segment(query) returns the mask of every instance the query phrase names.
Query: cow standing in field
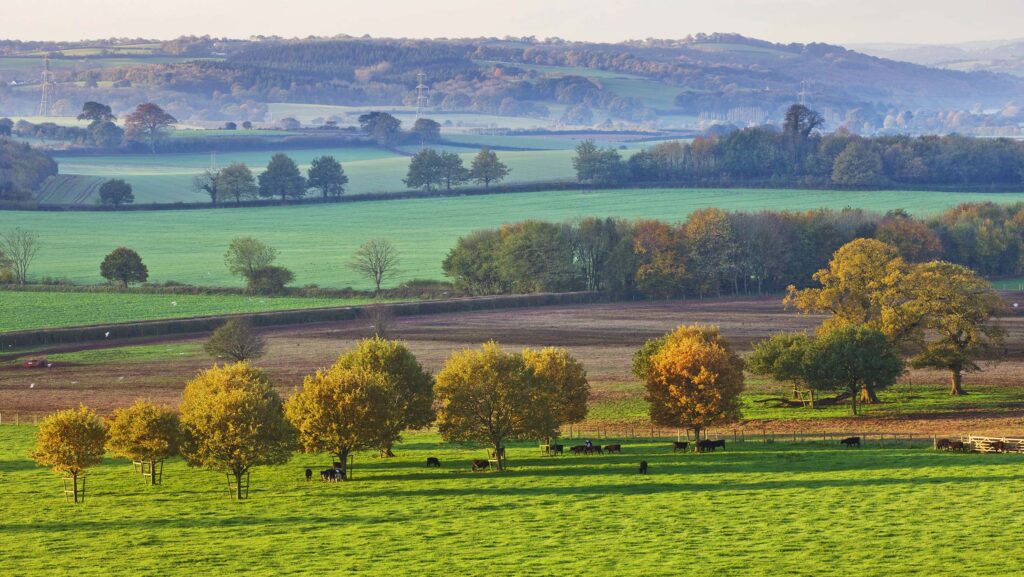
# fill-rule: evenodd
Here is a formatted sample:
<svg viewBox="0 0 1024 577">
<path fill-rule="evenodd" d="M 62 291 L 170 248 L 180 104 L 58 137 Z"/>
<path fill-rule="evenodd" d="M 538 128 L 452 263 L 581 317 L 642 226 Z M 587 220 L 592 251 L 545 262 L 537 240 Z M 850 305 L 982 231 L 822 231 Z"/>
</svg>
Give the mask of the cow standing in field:
<svg viewBox="0 0 1024 577">
<path fill-rule="evenodd" d="M 305 478 L 307 482 L 311 481 L 313 474 L 313 470 L 309 468 L 305 468 Z"/>
<path fill-rule="evenodd" d="M 590 446 L 585 446 L 584 451 L 585 454 L 592 454 L 596 453 L 599 454 L 603 454 L 602 445 L 588 445 Z"/>
<path fill-rule="evenodd" d="M 472 461 L 472 471 L 475 472 L 489 469 L 489 461 L 485 459 L 476 459 Z"/>
<path fill-rule="evenodd" d="M 719 440 L 702 440 L 697 442 L 697 446 L 698 452 L 714 452 L 716 448 L 720 448 L 724 449 L 725 445 L 725 440 L 721 439 Z"/>
<path fill-rule="evenodd" d="M 861 445 L 861 437 L 857 436 L 845 438 L 839 442 L 847 448 L 855 446 L 860 449 Z"/>
<path fill-rule="evenodd" d="M 549 455 L 562 455 L 564 451 L 564 444 L 553 444 L 549 446 Z"/>
<path fill-rule="evenodd" d="M 640 474 L 646 475 L 648 472 L 648 462 L 646 461 L 641 461 L 640 463 L 639 470 Z"/>
<path fill-rule="evenodd" d="M 685 441 L 677 441 L 673 443 L 673 452 L 681 451 L 686 451 L 688 447 L 689 443 Z"/>
<path fill-rule="evenodd" d="M 607 453 L 621 453 L 621 444 L 611 444 L 605 446 L 604 449 Z"/>
<path fill-rule="evenodd" d="M 583 454 L 587 448 L 585 445 L 577 445 L 570 448 L 570 453 L 571 453 L 576 455 Z"/>
<path fill-rule="evenodd" d="M 440 468 L 441 464 L 438 458 L 434 457 L 428 457 L 426 460 L 426 466 L 429 467 L 435 467 Z"/>
</svg>

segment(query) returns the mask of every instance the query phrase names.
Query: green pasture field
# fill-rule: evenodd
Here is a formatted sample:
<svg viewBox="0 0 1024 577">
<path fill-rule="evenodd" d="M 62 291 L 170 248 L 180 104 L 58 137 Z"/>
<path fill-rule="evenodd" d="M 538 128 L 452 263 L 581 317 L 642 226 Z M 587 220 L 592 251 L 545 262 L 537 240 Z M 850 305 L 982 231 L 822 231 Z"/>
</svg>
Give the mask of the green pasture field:
<svg viewBox="0 0 1024 577">
<path fill-rule="evenodd" d="M 248 501 L 229 501 L 224 474 L 189 468 L 176 457 L 164 465 L 162 486 L 146 486 L 127 461 L 110 457 L 87 473 L 85 504 L 65 505 L 60 477 L 30 460 L 35 426 L 0 426 L 0 504 L 3 510 L 0 540 L 6 574 L 100 576 L 116 574 L 293 576 L 298 575 L 560 575 L 907 576 L 911 575 L 997 577 L 1024 573 L 1024 546 L 1017 529 L 1024 506 L 1020 499 L 1022 455 L 940 453 L 929 449 L 883 448 L 842 449 L 831 443 L 729 443 L 725 451 L 704 454 L 672 453 L 669 442 L 622 439 L 622 455 L 542 457 L 533 443 L 508 444 L 509 471 L 470 473 L 469 460 L 487 455 L 482 448 L 451 446 L 432 434 L 409 434 L 391 460 L 357 453 L 353 480 L 345 483 L 305 482 L 302 470 L 329 468 L 331 456 L 296 455 L 288 465 L 253 469 Z M 428 455 L 441 459 L 439 470 L 423 466 Z M 641 459 L 650 463 L 650 475 L 636 473 Z"/>
<path fill-rule="evenodd" d="M 96 202 L 93 177 L 122 178 L 132 185 L 136 203 L 205 202 L 209 197 L 195 192 L 192 186 L 193 178 L 211 165 L 213 158 L 209 153 L 186 153 L 180 154 L 91 156 L 57 157 L 61 175 L 91 177 L 75 182 L 60 182 L 61 188 L 58 192 L 45 185 L 39 194 L 39 198 L 54 198 L 46 202 L 61 202 L 55 199 L 83 199 L 79 203 L 91 204 Z M 346 191 L 350 194 L 392 192 L 408 190 L 402 180 L 407 174 L 409 158 L 383 149 L 366 147 L 341 147 L 287 151 L 305 172 L 313 158 L 323 155 L 333 155 L 342 163 L 350 180 Z M 568 180 L 573 178 L 571 159 L 574 153 L 569 150 L 500 152 L 499 156 L 512 170 L 507 182 L 528 182 Z M 224 152 L 216 154 L 216 165 L 222 167 L 232 162 L 244 162 L 257 174 L 263 170 L 274 152 Z M 467 166 L 476 153 L 459 147 L 459 150 Z M 409 147 L 407 154 L 413 154 L 419 147 Z"/>
<path fill-rule="evenodd" d="M 489 67 L 498 64 L 534 71 L 553 76 L 578 76 L 593 79 L 609 90 L 620 96 L 639 100 L 646 106 L 661 109 L 675 109 L 675 96 L 682 91 L 681 87 L 671 85 L 658 80 L 638 75 L 583 67 L 567 67 L 493 61 L 478 61 L 479 64 Z"/>
<path fill-rule="evenodd" d="M 345 299 L 290 297 L 266 297 L 235 295 L 174 295 L 129 293 L 41 292 L 0 291 L 0 332 L 57 327 L 228 314 L 365 304 L 373 299 Z"/>
<path fill-rule="evenodd" d="M 912 385 L 902 383 L 878 393 L 880 404 L 858 406 L 859 414 L 873 418 L 898 418 L 913 414 L 946 415 L 962 414 L 969 412 L 1024 410 L 1024 386 L 989 385 L 972 383 L 965 385 L 970 395 L 958 397 L 949 395 L 948 385 L 931 383 Z M 813 408 L 779 407 L 775 404 L 759 402 L 769 398 L 789 397 L 789 391 L 785 385 L 772 385 L 768 393 L 763 386 L 744 392 L 741 398 L 742 417 L 746 420 L 788 420 L 813 421 L 819 419 L 852 417 L 849 400 L 837 405 Z M 633 382 L 601 386 L 601 392 L 629 393 L 614 399 L 601 400 L 591 404 L 587 419 L 597 422 L 634 423 L 646 426 L 650 421 L 648 403 L 643 400 L 644 388 L 642 384 Z M 827 392 L 818 394 L 830 398 L 835 393 Z M 747 384 L 750 388 L 753 382 L 748 378 Z M 982 372 L 979 379 L 985 379 Z"/>
<path fill-rule="evenodd" d="M 123 245 L 139 251 L 148 266 L 151 282 L 175 281 L 206 285 L 241 286 L 241 282 L 227 273 L 222 255 L 233 236 L 254 235 L 279 249 L 278 263 L 294 271 L 296 286 L 314 283 L 322 286 L 370 288 L 369 284 L 344 267 L 354 250 L 368 239 L 388 238 L 399 250 L 402 272 L 391 284 L 415 278 L 442 279 L 441 262 L 458 238 L 472 231 L 531 218 L 561 221 L 589 216 L 681 220 L 694 210 L 713 206 L 728 210 L 802 209 L 858 207 L 882 212 L 900 207 L 918 215 L 927 215 L 961 203 L 979 201 L 1014 202 L 1024 200 L 1024 194 L 980 194 L 896 191 L 870 192 L 783 190 L 651 189 L 628 190 L 558 191 L 283 207 L 96 213 L 0 212 L 0 231 L 18 226 L 38 232 L 42 244 L 29 274 L 34 277 L 63 277 L 79 283 L 100 283 L 99 264 L 112 249 Z"/>
</svg>

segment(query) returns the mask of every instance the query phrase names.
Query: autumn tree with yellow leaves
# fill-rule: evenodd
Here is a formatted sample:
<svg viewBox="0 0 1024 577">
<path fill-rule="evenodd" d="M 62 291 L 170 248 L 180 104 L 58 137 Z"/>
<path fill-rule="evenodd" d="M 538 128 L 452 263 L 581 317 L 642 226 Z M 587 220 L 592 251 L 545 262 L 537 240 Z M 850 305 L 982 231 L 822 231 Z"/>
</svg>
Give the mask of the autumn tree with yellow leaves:
<svg viewBox="0 0 1024 577">
<path fill-rule="evenodd" d="M 503 446 L 508 439 L 550 438 L 556 434 L 558 389 L 553 379 L 540 378 L 522 355 L 504 351 L 497 343 L 489 342 L 478 350 L 467 349 L 453 353 L 438 374 L 435 392 L 439 406 L 437 422 L 440 434 L 448 442 L 477 442 L 489 444 L 494 450 L 498 471 L 504 468 Z"/>
<path fill-rule="evenodd" d="M 386 419 L 383 425 L 379 447 L 385 455 L 391 455 L 394 443 L 400 440 L 402 431 L 413 429 L 421 429 L 431 424 L 435 417 L 433 407 L 434 395 L 433 391 L 434 379 L 420 364 L 410 350 L 401 342 L 376 337 L 359 341 L 355 349 L 340 356 L 336 364 L 342 368 L 381 373 L 386 377 L 384 384 L 388 389 L 387 397 L 392 406 L 383 411 Z"/>
<path fill-rule="evenodd" d="M 158 406 L 143 399 L 139 399 L 132 405 L 115 411 L 109 421 L 107 446 L 115 454 L 138 462 L 147 463 L 151 473 L 155 473 L 155 467 L 158 462 L 176 454 L 179 448 L 180 434 L 178 414 L 170 409 Z M 149 474 L 150 482 L 155 485 L 158 481 L 157 474 Z"/>
<path fill-rule="evenodd" d="M 539 379 L 545 380 L 556 389 L 553 411 L 550 413 L 555 422 L 546 428 L 557 430 L 563 425 L 581 422 L 587 416 L 587 404 L 590 394 L 590 388 L 585 367 L 564 348 L 549 347 L 538 350 L 526 348 L 521 352 L 526 363 Z"/>
<path fill-rule="evenodd" d="M 101 418 L 92 410 L 82 406 L 80 408 L 63 410 L 48 416 L 40 422 L 37 435 L 37 444 L 32 456 L 38 464 L 52 467 L 57 474 L 72 477 L 72 501 L 77 504 L 85 495 L 80 493 L 79 480 L 84 471 L 90 467 L 99 464 L 102 460 L 106 438 L 106 428 Z"/>
<path fill-rule="evenodd" d="M 281 398 L 271 385 L 266 373 L 243 362 L 213 367 L 201 373 L 186 384 L 180 409 L 180 418 L 183 435 L 181 452 L 188 464 L 226 472 L 234 477 L 234 498 L 244 499 L 247 492 L 243 492 L 243 479 L 254 466 L 286 463 L 291 456 L 294 443 L 294 432 L 284 417 Z"/>
<path fill-rule="evenodd" d="M 400 419 L 400 407 L 392 397 L 393 388 L 388 385 L 386 374 L 360 367 L 347 368 L 337 363 L 331 367 L 306 377 L 301 388 L 288 399 L 285 410 L 288 418 L 298 432 L 298 440 L 303 451 L 313 454 L 326 452 L 335 456 L 341 464 L 341 480 L 348 480 L 348 458 L 354 451 L 385 446 L 392 441 L 387 438 L 393 434 L 393 423 Z"/>
<path fill-rule="evenodd" d="M 951 377 L 950 395 L 964 395 L 963 373 L 980 370 L 977 360 L 1002 346 L 1006 331 L 994 322 L 994 317 L 1005 310 L 1005 303 L 988 282 L 966 267 L 942 261 L 936 261 L 916 266 L 910 275 L 909 281 L 915 292 L 914 305 L 922 319 L 928 335 L 921 352 L 911 359 L 912 366 L 919 368 L 931 368 L 950 371 Z"/>
</svg>

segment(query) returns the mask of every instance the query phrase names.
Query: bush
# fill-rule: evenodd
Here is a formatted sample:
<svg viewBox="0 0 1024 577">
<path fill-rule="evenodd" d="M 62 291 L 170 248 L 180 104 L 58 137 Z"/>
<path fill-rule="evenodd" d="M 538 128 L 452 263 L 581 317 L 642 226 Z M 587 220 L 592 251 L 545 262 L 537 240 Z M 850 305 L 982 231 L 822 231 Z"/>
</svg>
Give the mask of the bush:
<svg viewBox="0 0 1024 577">
<path fill-rule="evenodd" d="M 251 324 L 245 319 L 232 319 L 214 331 L 210 338 L 204 346 L 204 350 L 212 357 L 229 359 L 236 362 L 256 359 L 263 356 L 265 348 L 265 339 L 252 330 Z"/>
<path fill-rule="evenodd" d="M 247 285 L 249 292 L 262 295 L 278 295 L 285 292 L 285 286 L 294 280 L 294 274 L 286 268 L 277 266 L 270 265 L 257 269 L 250 274 L 247 279 Z"/>
</svg>

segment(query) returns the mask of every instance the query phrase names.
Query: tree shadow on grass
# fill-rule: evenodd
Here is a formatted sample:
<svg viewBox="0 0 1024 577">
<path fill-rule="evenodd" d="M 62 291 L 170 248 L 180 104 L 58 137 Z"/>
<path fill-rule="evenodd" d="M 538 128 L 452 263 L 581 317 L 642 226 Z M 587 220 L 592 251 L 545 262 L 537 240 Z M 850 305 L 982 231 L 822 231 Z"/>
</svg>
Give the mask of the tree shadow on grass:
<svg viewBox="0 0 1024 577">
<path fill-rule="evenodd" d="M 656 480 L 657 474 L 644 477 L 632 473 L 639 482 L 618 484 L 587 484 L 563 486 L 517 486 L 504 483 L 498 485 L 453 487 L 434 487 L 418 489 L 391 489 L 387 491 L 388 498 L 459 498 L 482 497 L 555 497 L 652 495 L 667 493 L 690 494 L 720 492 L 806 490 L 831 489 L 875 488 L 889 486 L 931 486 L 959 483 L 967 484 L 1019 482 L 1020 476 L 983 476 L 871 479 L 822 479 L 713 483 L 673 483 Z M 380 492 L 355 489 L 340 492 L 335 495 L 325 494 L 325 499 L 344 499 L 380 497 Z"/>
</svg>

